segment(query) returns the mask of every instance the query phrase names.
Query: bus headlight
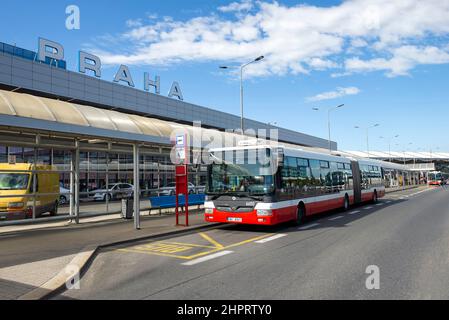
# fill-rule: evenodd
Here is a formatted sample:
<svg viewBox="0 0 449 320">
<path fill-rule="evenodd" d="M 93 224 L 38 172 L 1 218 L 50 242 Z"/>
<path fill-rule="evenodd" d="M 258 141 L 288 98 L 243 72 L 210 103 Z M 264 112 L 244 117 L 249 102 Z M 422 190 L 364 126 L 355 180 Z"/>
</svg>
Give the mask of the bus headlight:
<svg viewBox="0 0 449 320">
<path fill-rule="evenodd" d="M 273 216 L 273 214 L 272 210 L 266 209 L 258 209 L 257 212 L 257 216 L 267 217 L 268 216 Z"/>
<path fill-rule="evenodd" d="M 213 209 L 211 208 L 206 208 L 205 210 L 205 214 L 213 214 Z"/>
<path fill-rule="evenodd" d="M 11 209 L 20 209 L 24 207 L 24 203 L 22 202 L 12 202 L 8 204 L 8 208 Z"/>
</svg>

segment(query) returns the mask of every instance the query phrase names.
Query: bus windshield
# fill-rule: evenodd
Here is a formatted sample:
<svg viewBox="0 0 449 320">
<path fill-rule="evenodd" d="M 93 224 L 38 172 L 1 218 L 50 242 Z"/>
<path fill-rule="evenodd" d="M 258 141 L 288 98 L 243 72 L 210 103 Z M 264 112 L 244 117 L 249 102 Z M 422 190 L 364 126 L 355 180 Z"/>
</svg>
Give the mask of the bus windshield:
<svg viewBox="0 0 449 320">
<path fill-rule="evenodd" d="M 4 173 L 0 173 L 0 190 L 25 190 L 28 188 L 29 174 L 24 174 Z"/>
<path fill-rule="evenodd" d="M 255 195 L 264 195 L 273 193 L 275 188 L 274 179 L 274 175 L 270 174 L 271 170 L 259 164 L 212 164 L 209 173 L 209 181 L 207 189 L 207 193 L 212 194 L 232 194 Z"/>
<path fill-rule="evenodd" d="M 442 173 L 438 172 L 433 172 L 435 173 L 430 173 L 429 175 L 429 179 L 433 181 L 443 180 L 442 179 Z"/>
</svg>

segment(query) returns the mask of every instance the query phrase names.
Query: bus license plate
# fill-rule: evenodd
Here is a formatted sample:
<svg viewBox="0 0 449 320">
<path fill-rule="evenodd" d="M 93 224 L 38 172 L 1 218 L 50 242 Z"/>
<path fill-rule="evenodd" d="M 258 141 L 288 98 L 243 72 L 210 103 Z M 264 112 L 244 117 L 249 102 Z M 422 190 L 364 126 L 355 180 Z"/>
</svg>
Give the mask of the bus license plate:
<svg viewBox="0 0 449 320">
<path fill-rule="evenodd" d="M 243 221 L 242 218 L 237 218 L 231 217 L 227 219 L 229 223 L 230 222 L 241 222 Z"/>
</svg>

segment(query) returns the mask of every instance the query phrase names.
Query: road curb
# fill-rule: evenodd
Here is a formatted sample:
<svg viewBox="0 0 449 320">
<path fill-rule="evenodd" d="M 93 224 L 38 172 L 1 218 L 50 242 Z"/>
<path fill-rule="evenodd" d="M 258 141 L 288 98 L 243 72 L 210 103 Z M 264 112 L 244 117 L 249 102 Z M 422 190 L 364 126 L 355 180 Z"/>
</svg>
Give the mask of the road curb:
<svg viewBox="0 0 449 320">
<path fill-rule="evenodd" d="M 40 300 L 44 299 L 64 288 L 72 273 L 68 271 L 78 270 L 80 275 L 83 273 L 84 269 L 88 264 L 94 256 L 97 251 L 99 247 L 93 246 L 86 246 L 82 251 L 78 253 L 64 269 L 60 270 L 58 274 L 46 282 L 42 285 L 23 295 L 18 298 L 18 300 Z"/>
<path fill-rule="evenodd" d="M 404 189 L 398 189 L 394 190 L 386 191 L 386 195 L 387 194 L 398 192 L 411 190 L 420 188 L 420 186 L 416 186 L 412 187 Z"/>
<path fill-rule="evenodd" d="M 66 283 L 74 275 L 68 271 L 78 270 L 80 278 L 86 271 L 95 258 L 100 249 L 115 246 L 146 240 L 177 235 L 184 234 L 199 230 L 216 228 L 222 225 L 221 223 L 214 223 L 212 224 L 205 224 L 193 227 L 166 232 L 157 233 L 145 236 L 128 239 L 99 245 L 91 245 L 87 246 L 80 251 L 65 268 L 59 271 L 58 274 L 40 286 L 25 294 L 19 297 L 17 300 L 43 300 L 48 299 L 60 292 L 66 287 Z"/>
</svg>

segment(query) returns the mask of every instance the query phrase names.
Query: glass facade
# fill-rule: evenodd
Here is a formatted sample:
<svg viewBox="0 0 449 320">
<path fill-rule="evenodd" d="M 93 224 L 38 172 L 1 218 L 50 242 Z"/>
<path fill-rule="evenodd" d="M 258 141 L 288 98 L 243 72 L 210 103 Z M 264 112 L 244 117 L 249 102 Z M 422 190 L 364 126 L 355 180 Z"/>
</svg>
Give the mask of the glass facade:
<svg viewBox="0 0 449 320">
<path fill-rule="evenodd" d="M 71 168 L 74 151 L 59 149 L 50 149 L 0 145 L 0 168 L 3 184 L 9 186 L 17 181 L 17 174 L 24 172 L 29 178 L 28 184 L 19 197 L 9 193 L 6 187 L 0 191 L 0 221 L 45 217 L 52 215 L 68 215 L 70 211 L 71 184 L 73 180 Z M 80 151 L 80 214 L 110 214 L 119 213 L 121 209 L 121 199 L 133 197 L 133 155 L 128 153 L 84 151 Z M 141 210 L 149 209 L 150 205 L 148 197 L 160 195 L 160 189 L 175 181 L 175 167 L 172 163 L 168 154 L 153 155 L 140 154 L 140 170 Z M 194 193 L 203 193 L 205 189 L 207 171 L 207 167 L 189 168 L 189 180 L 195 187 Z M 10 210 L 11 203 L 24 203 L 20 210 Z"/>
</svg>

